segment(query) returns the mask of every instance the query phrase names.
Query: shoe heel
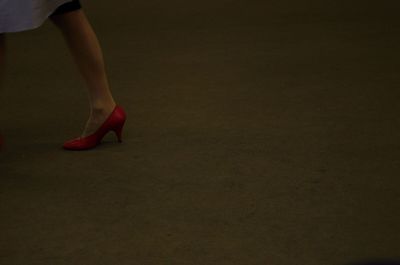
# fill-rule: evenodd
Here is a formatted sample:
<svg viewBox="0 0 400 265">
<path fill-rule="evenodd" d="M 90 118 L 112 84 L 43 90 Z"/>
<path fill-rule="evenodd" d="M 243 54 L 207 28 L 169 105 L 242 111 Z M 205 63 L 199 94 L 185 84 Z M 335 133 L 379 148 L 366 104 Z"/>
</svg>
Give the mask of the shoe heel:
<svg viewBox="0 0 400 265">
<path fill-rule="evenodd" d="M 118 139 L 118 142 L 122 142 L 122 132 L 124 124 L 123 122 L 121 125 L 117 125 L 119 126 L 115 128 L 114 131 Z"/>
</svg>

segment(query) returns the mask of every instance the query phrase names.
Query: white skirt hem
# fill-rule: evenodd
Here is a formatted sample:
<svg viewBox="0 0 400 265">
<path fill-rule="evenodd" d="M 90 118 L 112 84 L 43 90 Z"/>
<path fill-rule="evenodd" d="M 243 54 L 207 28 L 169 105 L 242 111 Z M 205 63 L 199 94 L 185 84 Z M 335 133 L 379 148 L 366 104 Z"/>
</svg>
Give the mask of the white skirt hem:
<svg viewBox="0 0 400 265">
<path fill-rule="evenodd" d="M 19 6 L 9 6 L 11 10 L 7 10 L 8 5 L 2 8 L 7 11 L 0 11 L 0 33 L 9 33 L 25 31 L 34 29 L 39 28 L 56 9 L 61 5 L 68 2 L 70 2 L 73 0 L 41 0 L 42 4 L 39 4 L 39 8 L 34 9 L 30 10 L 19 10 Z M 3 12 L 6 14 L 3 16 Z M 15 18 L 18 17 L 18 20 Z M 7 13 L 4 12 L 8 11 Z"/>
</svg>

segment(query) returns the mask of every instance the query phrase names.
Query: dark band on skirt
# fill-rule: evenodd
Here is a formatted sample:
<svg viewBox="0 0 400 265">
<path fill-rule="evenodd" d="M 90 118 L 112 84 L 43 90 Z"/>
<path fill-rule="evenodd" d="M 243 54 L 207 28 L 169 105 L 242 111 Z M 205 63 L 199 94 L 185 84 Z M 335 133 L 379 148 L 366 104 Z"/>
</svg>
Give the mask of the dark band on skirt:
<svg viewBox="0 0 400 265">
<path fill-rule="evenodd" d="M 73 0 L 73 1 L 65 3 L 58 7 L 51 15 L 51 16 L 56 15 L 62 14 L 73 11 L 81 9 L 81 5 L 79 0 Z"/>
</svg>

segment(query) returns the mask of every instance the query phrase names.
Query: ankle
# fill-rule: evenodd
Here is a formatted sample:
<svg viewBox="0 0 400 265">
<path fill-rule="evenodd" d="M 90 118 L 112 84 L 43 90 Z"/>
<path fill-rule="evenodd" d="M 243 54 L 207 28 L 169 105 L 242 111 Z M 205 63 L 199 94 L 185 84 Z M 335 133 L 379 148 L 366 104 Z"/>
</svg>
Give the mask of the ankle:
<svg viewBox="0 0 400 265">
<path fill-rule="evenodd" d="M 116 104 L 114 101 L 109 101 L 111 102 L 98 102 L 91 105 L 90 108 L 91 112 L 95 114 L 98 113 L 98 114 L 105 113 L 109 112 L 111 109 L 111 111 L 115 108 Z"/>
</svg>

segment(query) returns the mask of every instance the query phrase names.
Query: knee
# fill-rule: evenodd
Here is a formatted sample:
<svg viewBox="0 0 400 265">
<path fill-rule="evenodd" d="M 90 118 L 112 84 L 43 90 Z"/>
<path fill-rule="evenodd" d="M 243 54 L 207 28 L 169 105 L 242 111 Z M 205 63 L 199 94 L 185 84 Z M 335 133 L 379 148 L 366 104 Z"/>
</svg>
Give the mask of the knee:
<svg viewBox="0 0 400 265">
<path fill-rule="evenodd" d="M 73 20 L 76 13 L 80 13 L 76 11 L 81 11 L 82 9 L 81 5 L 79 0 L 73 0 L 73 1 L 63 4 L 56 9 L 49 17 L 52 22 L 57 26 L 59 27 L 63 27 L 68 21 L 69 20 Z"/>
<path fill-rule="evenodd" d="M 83 14 L 82 10 L 76 10 L 74 11 L 68 12 L 66 13 L 53 15 L 49 16 L 49 18 L 55 26 L 56 26 L 62 31 L 66 33 L 72 32 L 78 30 L 82 25 L 83 18 Z"/>
</svg>

